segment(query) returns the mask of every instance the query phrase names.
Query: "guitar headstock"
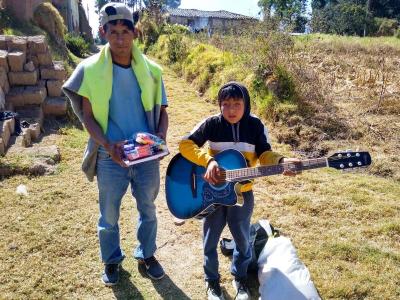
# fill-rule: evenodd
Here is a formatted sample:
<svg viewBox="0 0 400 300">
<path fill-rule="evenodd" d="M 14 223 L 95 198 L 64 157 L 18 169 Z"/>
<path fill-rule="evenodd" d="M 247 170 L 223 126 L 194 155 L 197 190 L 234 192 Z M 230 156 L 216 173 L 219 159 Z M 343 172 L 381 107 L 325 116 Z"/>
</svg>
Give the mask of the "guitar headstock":
<svg viewBox="0 0 400 300">
<path fill-rule="evenodd" d="M 368 152 L 352 151 L 347 151 L 345 152 L 338 152 L 327 158 L 328 166 L 337 169 L 341 170 L 358 167 L 363 167 L 367 166 L 371 164 L 371 157 Z"/>
</svg>

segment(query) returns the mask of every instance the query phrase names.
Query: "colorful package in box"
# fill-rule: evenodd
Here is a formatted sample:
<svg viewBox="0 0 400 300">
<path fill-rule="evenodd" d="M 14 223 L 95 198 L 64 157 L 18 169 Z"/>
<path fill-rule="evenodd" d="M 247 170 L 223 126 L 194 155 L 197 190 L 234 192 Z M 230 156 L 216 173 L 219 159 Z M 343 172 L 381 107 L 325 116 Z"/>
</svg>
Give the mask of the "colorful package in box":
<svg viewBox="0 0 400 300">
<path fill-rule="evenodd" d="M 167 150 L 166 144 L 163 140 L 156 136 L 148 133 L 143 133 L 141 132 L 136 134 L 129 140 L 127 142 L 124 146 L 124 153 L 125 157 L 128 161 L 132 161 L 137 160 L 143 158 L 152 156 Z"/>
</svg>

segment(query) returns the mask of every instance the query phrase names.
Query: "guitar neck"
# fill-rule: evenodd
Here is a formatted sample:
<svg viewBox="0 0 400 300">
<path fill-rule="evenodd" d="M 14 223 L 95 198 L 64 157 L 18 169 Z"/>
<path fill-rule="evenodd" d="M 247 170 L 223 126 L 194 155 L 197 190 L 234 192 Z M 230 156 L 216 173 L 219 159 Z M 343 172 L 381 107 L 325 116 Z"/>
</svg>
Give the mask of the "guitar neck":
<svg viewBox="0 0 400 300">
<path fill-rule="evenodd" d="M 236 169 L 232 170 L 226 170 L 226 181 L 241 181 L 248 180 L 260 177 L 267 176 L 282 174 L 286 170 L 298 171 L 308 170 L 326 167 L 328 166 L 327 159 L 325 158 L 319 158 L 315 159 L 301 160 L 300 164 L 286 163 L 277 165 L 269 166 L 261 166 L 249 168 Z"/>
</svg>

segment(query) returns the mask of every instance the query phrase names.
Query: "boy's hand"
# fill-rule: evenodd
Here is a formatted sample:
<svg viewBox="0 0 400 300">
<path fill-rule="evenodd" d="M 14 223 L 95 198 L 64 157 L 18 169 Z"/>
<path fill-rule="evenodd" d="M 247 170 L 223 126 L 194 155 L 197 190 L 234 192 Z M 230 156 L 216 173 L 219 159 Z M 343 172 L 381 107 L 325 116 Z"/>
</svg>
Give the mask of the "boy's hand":
<svg viewBox="0 0 400 300">
<path fill-rule="evenodd" d="M 123 160 L 123 146 L 126 142 L 127 141 L 122 141 L 120 142 L 103 145 L 113 160 L 114 161 L 122 167 L 128 167 L 128 166 Z"/>
<path fill-rule="evenodd" d="M 289 164 L 289 166 L 284 169 L 283 175 L 288 176 L 296 176 L 296 175 L 301 173 L 301 160 L 297 158 L 283 158 L 282 162 L 280 163 Z M 291 167 L 292 165 L 292 169 Z"/>
<path fill-rule="evenodd" d="M 220 182 L 221 174 L 220 175 L 220 170 L 218 164 L 215 160 L 211 160 L 208 164 L 206 172 L 204 176 L 204 180 L 211 184 L 215 184 L 214 185 Z"/>
</svg>

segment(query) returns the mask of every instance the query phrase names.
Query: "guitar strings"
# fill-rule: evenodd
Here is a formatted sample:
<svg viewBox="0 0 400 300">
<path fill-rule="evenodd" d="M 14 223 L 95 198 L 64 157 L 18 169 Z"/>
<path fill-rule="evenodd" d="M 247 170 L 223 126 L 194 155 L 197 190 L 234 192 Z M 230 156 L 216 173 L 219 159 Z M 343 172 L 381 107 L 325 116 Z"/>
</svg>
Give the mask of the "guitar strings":
<svg viewBox="0 0 400 300">
<path fill-rule="evenodd" d="M 291 163 L 285 163 L 276 165 L 268 166 L 264 166 L 250 167 L 239 169 L 223 170 L 219 173 L 226 179 L 228 173 L 231 173 L 232 177 L 228 179 L 235 179 L 236 176 L 243 177 L 243 176 L 244 175 L 249 175 L 244 177 L 249 177 L 251 178 L 252 176 L 259 175 L 260 171 L 259 170 L 260 167 L 264 167 L 272 169 L 285 169 L 285 167 L 291 166 L 295 166 L 298 164 L 294 162 L 289 162 Z M 319 165 L 317 164 L 319 163 L 326 162 L 327 158 L 321 158 L 312 159 L 301 161 L 298 163 L 310 163 L 305 166 Z M 330 157 L 328 161 L 338 161 L 346 159 L 355 158 L 360 158 L 361 160 L 361 157 L 357 157 L 353 155 L 353 156 L 348 157 L 347 155 L 343 158 L 338 157 L 334 158 Z M 203 177 L 204 175 L 205 174 L 201 175 L 196 174 L 193 176 L 198 177 Z M 234 174 L 236 173 L 246 173 L 246 174 Z M 362 167 L 358 165 L 354 167 Z"/>
</svg>

